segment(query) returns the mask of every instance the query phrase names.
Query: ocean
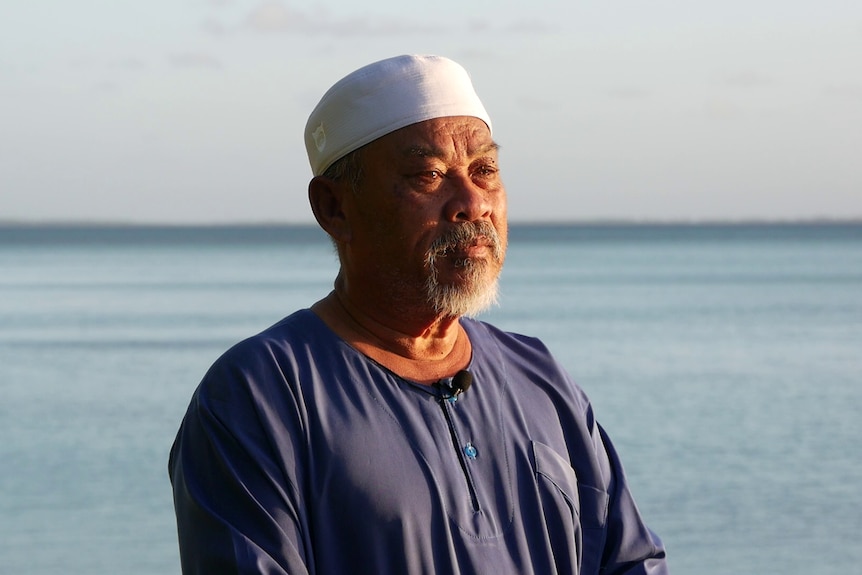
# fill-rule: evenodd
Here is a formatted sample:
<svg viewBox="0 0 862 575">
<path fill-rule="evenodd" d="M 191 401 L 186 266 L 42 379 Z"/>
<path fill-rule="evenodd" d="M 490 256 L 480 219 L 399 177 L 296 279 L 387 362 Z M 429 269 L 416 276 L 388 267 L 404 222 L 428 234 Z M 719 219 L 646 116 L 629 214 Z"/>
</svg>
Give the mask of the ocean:
<svg viewBox="0 0 862 575">
<path fill-rule="evenodd" d="M 638 505 L 650 525 L 665 540 L 674 574 L 846 574 L 858 571 L 862 555 L 862 223 L 708 225 L 513 225 L 501 289 L 501 305 L 481 317 L 506 329 L 541 337 L 592 399 L 597 416 L 620 450 Z M 327 294 L 338 266 L 332 248 L 319 230 L 308 227 L 130 227 L 6 225 L 0 231 L 0 573 L 94 575 L 98 574 L 159 575 L 180 572 L 170 487 L 166 467 L 168 451 L 194 388 L 209 365 L 230 345 Z"/>
</svg>

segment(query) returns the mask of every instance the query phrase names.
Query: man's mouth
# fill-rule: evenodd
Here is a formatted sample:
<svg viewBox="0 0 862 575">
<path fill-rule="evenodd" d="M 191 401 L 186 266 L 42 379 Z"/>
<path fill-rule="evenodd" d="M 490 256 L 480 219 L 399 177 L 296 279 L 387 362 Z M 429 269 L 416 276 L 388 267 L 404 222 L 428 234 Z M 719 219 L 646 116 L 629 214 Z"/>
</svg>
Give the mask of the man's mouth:
<svg viewBox="0 0 862 575">
<path fill-rule="evenodd" d="M 482 240 L 456 246 L 451 246 L 443 249 L 439 256 L 446 258 L 461 259 L 471 259 L 485 257 L 489 254 L 490 249 L 488 240 L 482 241 Z"/>
<path fill-rule="evenodd" d="M 487 222 L 475 224 L 463 224 L 450 230 L 435 241 L 428 253 L 429 258 L 444 258 L 458 266 L 466 266 L 472 261 L 478 261 L 490 259 L 501 259 L 499 247 L 495 229 Z"/>
</svg>

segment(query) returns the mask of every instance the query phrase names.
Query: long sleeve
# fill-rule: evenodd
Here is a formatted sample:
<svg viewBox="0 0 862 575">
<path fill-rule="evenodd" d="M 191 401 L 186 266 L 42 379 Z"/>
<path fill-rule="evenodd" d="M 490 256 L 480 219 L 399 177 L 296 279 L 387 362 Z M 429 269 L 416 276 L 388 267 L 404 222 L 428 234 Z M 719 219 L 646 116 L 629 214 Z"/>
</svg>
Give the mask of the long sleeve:
<svg viewBox="0 0 862 575">
<path fill-rule="evenodd" d="M 610 488 L 610 500 L 607 519 L 606 537 L 600 573 L 604 575 L 665 575 L 669 573 L 664 546 L 659 537 L 647 527 L 642 518 L 629 489 L 621 461 L 612 443 L 604 430 L 596 423 L 601 445 L 608 457 L 611 475 Z"/>
<path fill-rule="evenodd" d="M 293 478 L 288 477 L 277 453 L 279 448 L 274 447 L 254 394 L 248 392 L 247 373 L 217 364 L 209 373 L 193 398 L 171 451 L 169 472 L 173 487 L 182 568 L 184 575 L 223 573 L 286 574 L 301 575 L 313 572 L 299 491 Z"/>
<path fill-rule="evenodd" d="M 497 341 L 505 344 L 503 356 L 509 359 L 508 374 L 511 379 L 530 383 L 517 387 L 521 391 L 514 402 L 523 411 L 530 439 L 545 444 L 563 459 L 561 465 L 572 469 L 577 484 L 578 516 L 582 540 L 579 575 L 664 575 L 668 573 L 665 549 L 660 538 L 647 527 L 630 492 L 622 462 L 608 435 L 597 421 L 589 398 L 540 340 L 515 334 L 499 334 Z"/>
</svg>

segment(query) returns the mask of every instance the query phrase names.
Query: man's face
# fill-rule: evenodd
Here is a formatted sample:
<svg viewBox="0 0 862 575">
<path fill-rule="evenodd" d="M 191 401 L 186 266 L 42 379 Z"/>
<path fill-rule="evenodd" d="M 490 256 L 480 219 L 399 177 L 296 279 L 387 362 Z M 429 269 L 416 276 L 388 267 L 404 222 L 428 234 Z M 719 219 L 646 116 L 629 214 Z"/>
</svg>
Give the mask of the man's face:
<svg viewBox="0 0 862 575">
<path fill-rule="evenodd" d="M 503 263 L 507 239 L 506 194 L 500 177 L 496 146 L 485 123 L 474 117 L 448 117 L 425 121 L 396 131 L 373 142 L 361 150 L 362 174 L 359 192 L 349 198 L 346 207 L 350 224 L 349 267 L 355 273 L 374 274 L 384 288 L 395 288 L 395 293 L 409 300 L 418 298 L 439 314 L 455 316 L 476 314 L 495 301 L 498 277 Z"/>
</svg>

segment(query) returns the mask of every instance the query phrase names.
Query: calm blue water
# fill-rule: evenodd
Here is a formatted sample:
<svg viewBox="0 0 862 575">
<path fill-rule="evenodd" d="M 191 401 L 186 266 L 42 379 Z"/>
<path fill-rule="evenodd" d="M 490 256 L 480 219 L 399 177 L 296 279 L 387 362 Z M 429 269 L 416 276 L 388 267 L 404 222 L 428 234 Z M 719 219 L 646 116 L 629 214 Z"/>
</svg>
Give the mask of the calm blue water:
<svg viewBox="0 0 862 575">
<path fill-rule="evenodd" d="M 485 317 L 506 328 L 541 336 L 592 397 L 599 417 L 621 450 L 641 510 L 667 543 L 676 574 L 842 574 L 859 572 L 862 550 L 862 225 L 802 226 L 588 226 L 515 229 L 502 285 L 502 306 Z M 282 228 L 178 229 L 0 228 L 0 572 L 14 574 L 154 574 L 180 573 L 166 463 L 168 449 L 194 387 L 209 364 L 231 344 L 328 292 L 337 265 L 329 245 L 316 230 Z"/>
</svg>

